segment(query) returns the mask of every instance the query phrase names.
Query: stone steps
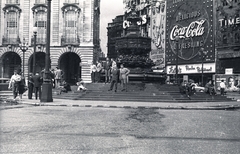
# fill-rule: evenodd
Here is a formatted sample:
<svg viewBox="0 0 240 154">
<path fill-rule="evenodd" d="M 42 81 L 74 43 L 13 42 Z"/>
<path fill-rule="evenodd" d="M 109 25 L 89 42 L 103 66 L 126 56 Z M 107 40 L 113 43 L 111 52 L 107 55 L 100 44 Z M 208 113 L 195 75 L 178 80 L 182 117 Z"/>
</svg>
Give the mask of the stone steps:
<svg viewBox="0 0 240 154">
<path fill-rule="evenodd" d="M 211 96 L 204 93 L 197 93 L 196 95 L 192 95 L 190 99 L 185 96 L 180 94 L 177 86 L 169 85 L 162 85 L 147 83 L 148 84 L 140 83 L 130 83 L 128 87 L 128 92 L 121 91 L 120 85 L 117 92 L 112 91 L 108 91 L 110 84 L 98 83 L 92 84 L 85 84 L 88 90 L 84 92 L 76 92 L 77 86 L 71 86 L 72 91 L 65 93 L 59 94 L 59 89 L 53 89 L 53 98 L 63 99 L 70 100 L 77 100 L 108 101 L 124 101 L 147 102 L 171 102 L 175 103 L 180 102 L 216 102 L 231 101 L 235 101 L 231 97 L 225 96 L 215 95 L 217 96 Z M 9 89 L 9 91 L 0 91 L 0 98 L 8 98 L 12 97 L 12 93 Z"/>
</svg>

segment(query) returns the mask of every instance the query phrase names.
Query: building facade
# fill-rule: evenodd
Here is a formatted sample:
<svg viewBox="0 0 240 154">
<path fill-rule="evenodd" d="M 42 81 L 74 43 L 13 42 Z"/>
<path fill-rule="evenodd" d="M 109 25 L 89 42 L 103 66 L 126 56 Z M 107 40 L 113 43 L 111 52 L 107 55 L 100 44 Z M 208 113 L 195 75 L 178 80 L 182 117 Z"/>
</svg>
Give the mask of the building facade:
<svg viewBox="0 0 240 154">
<path fill-rule="evenodd" d="M 99 35 L 100 11 L 100 0 L 51 0 L 51 13 L 50 56 L 51 68 L 54 69 L 58 66 L 64 73 L 64 80 L 71 83 L 75 83 L 80 78 L 87 82 L 91 82 L 90 73 L 90 64 L 98 58 L 99 52 L 101 52 Z M 0 19 L 1 23 L 0 28 L 0 77 L 5 78 L 10 78 L 14 69 L 24 70 L 25 77 L 29 73 L 33 71 L 34 65 L 36 72 L 40 72 L 45 68 L 46 36 L 47 8 L 48 0 L 2 0 L 0 3 Z M 28 48 L 24 54 L 19 46 L 24 40 L 28 43 Z M 34 26 L 36 30 L 36 49 L 34 53 Z M 36 60 L 33 66 L 33 54 L 35 54 Z"/>
<path fill-rule="evenodd" d="M 108 40 L 107 47 L 108 51 L 107 53 L 107 57 L 116 59 L 118 54 L 116 49 L 115 46 L 116 41 L 115 39 L 119 37 L 121 37 L 125 35 L 125 32 L 123 28 L 123 22 L 125 18 L 125 16 L 123 15 L 118 15 L 120 16 L 116 16 L 115 19 L 113 19 L 111 23 L 108 23 L 107 32 Z"/>
<path fill-rule="evenodd" d="M 216 24 L 216 49 L 218 53 L 217 54 L 217 74 L 225 74 L 225 69 L 232 69 L 232 73 L 236 74 L 240 74 L 240 66 L 239 68 L 240 60 L 240 0 L 227 0 L 223 1 L 221 0 L 217 0 L 216 3 L 216 19 L 218 24 Z"/>
</svg>

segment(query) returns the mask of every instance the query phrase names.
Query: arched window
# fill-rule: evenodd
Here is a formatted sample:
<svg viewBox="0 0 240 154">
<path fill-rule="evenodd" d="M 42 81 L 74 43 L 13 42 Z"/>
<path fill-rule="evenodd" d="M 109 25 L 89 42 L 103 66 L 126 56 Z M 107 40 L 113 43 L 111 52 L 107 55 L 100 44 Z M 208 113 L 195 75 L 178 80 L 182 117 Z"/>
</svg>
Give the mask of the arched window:
<svg viewBox="0 0 240 154">
<path fill-rule="evenodd" d="M 235 39 L 234 37 L 235 43 L 240 43 L 240 31 L 239 31 L 235 33 Z"/>
<path fill-rule="evenodd" d="M 21 10 L 18 6 L 12 5 L 7 5 L 3 8 L 4 14 L 4 21 L 5 19 L 4 25 L 4 29 L 3 44 L 18 44 L 20 43 L 19 36 L 19 21 Z"/>
<path fill-rule="evenodd" d="M 63 34 L 62 39 L 61 41 L 62 45 L 68 45 L 70 44 L 75 45 L 79 45 L 80 41 L 79 40 L 78 32 L 79 20 L 80 8 L 75 5 L 66 5 L 62 8 L 63 14 Z"/>
<path fill-rule="evenodd" d="M 33 17 L 34 22 L 33 22 L 35 27 L 37 27 L 37 36 L 36 43 L 39 44 L 45 44 L 46 42 L 46 29 L 47 13 L 47 6 L 42 4 L 43 5 L 37 5 L 32 8 L 33 12 L 33 15 L 34 19 Z"/>
</svg>

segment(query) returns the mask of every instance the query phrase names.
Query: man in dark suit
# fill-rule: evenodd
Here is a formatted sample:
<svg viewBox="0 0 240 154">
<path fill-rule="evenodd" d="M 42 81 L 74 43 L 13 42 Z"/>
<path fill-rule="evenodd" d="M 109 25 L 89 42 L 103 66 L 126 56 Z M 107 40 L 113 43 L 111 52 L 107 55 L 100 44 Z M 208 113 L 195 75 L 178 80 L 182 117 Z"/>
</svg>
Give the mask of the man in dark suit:
<svg viewBox="0 0 240 154">
<path fill-rule="evenodd" d="M 108 59 L 110 58 L 107 58 L 105 63 L 104 64 L 105 78 L 105 83 L 109 82 L 110 84 L 111 78 L 111 66 L 112 64 L 110 60 Z"/>
<path fill-rule="evenodd" d="M 117 92 L 117 86 L 119 78 L 119 69 L 115 66 L 113 66 L 112 71 L 112 77 L 110 87 L 111 88 L 107 91 L 111 91 L 112 90 L 114 85 L 115 85 L 115 92 Z"/>
<path fill-rule="evenodd" d="M 38 92 L 39 94 L 39 98 L 41 98 L 41 91 L 42 79 L 38 72 L 37 71 L 36 75 L 33 76 L 33 79 L 35 91 L 35 98 L 37 101 L 38 97 Z"/>
<path fill-rule="evenodd" d="M 32 95 L 34 86 L 33 75 L 32 73 L 29 73 L 28 82 L 28 99 L 32 99 Z"/>
</svg>

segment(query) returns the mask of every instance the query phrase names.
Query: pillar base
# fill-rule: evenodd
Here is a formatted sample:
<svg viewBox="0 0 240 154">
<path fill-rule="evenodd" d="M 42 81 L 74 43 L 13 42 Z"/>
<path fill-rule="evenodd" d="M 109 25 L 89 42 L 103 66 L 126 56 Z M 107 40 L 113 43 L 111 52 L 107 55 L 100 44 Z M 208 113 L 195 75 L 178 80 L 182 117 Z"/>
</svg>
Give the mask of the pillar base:
<svg viewBox="0 0 240 154">
<path fill-rule="evenodd" d="M 52 93 L 52 84 L 50 83 L 43 83 L 42 88 L 42 93 L 40 102 L 53 102 Z"/>
</svg>

